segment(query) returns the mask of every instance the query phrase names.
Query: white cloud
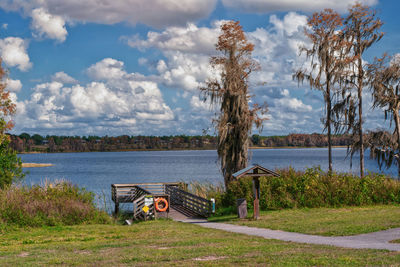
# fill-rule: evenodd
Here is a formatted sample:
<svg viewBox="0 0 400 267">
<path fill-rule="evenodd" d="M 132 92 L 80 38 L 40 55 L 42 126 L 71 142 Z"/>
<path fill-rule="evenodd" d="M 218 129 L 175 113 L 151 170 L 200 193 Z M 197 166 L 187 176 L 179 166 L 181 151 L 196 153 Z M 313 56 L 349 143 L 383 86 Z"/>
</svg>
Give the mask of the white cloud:
<svg viewBox="0 0 400 267">
<path fill-rule="evenodd" d="M 215 111 L 215 109 L 216 107 L 211 105 L 211 103 L 209 100 L 209 98 L 207 101 L 203 101 L 199 96 L 193 95 L 190 100 L 190 104 L 192 109 L 196 112 L 200 112 L 204 114 L 210 115 L 211 112 Z"/>
<path fill-rule="evenodd" d="M 8 78 L 6 81 L 6 89 L 11 92 L 19 92 L 21 90 L 22 86 L 22 84 L 20 80 L 16 80 L 10 79 Z"/>
<path fill-rule="evenodd" d="M 34 31 L 34 36 L 41 38 L 45 37 L 47 38 L 54 39 L 60 42 L 64 42 L 68 33 L 65 26 L 65 21 L 62 17 L 57 15 L 53 15 L 43 8 L 37 8 L 32 10 L 31 14 L 32 20 L 31 27 Z"/>
<path fill-rule="evenodd" d="M 123 1 L 109 0 L 88 0 L 84 1 L 72 0 L 67 1 L 63 0 L 9 0 L 0 2 L 0 7 L 6 10 L 18 11 L 22 10 L 26 14 L 30 14 L 33 9 L 40 8 L 46 9 L 50 15 L 62 17 L 72 21 L 81 22 L 92 22 L 104 24 L 113 24 L 123 22 L 127 22 L 134 25 L 138 23 L 142 23 L 153 27 L 160 28 L 170 25 L 183 25 L 188 22 L 197 20 L 208 16 L 214 10 L 217 0 L 187 0 L 183 1 L 179 0 L 149 0 L 145 1 L 139 0 L 127 0 Z"/>
<path fill-rule="evenodd" d="M 309 12 L 318 11 L 322 10 L 326 8 L 330 8 L 338 11 L 339 12 L 346 12 L 349 6 L 353 5 L 357 2 L 361 2 L 370 6 L 377 4 L 379 0 L 334 0 L 336 1 L 328 0 L 320 0 L 316 1 L 304 0 L 282 0 L 278 1 L 274 0 L 222 0 L 223 4 L 227 7 L 234 8 L 245 12 L 256 13 L 268 13 L 280 11 L 302 11 Z"/>
<path fill-rule="evenodd" d="M 274 27 L 277 32 L 280 33 L 284 32 L 287 36 L 291 36 L 297 32 L 302 32 L 303 30 L 303 25 L 304 27 L 307 23 L 307 17 L 303 15 L 300 15 L 294 12 L 290 12 L 284 16 L 283 20 L 281 20 L 275 15 L 271 15 L 270 20 L 270 22 Z"/>
<path fill-rule="evenodd" d="M 161 50 L 166 58 L 166 60 L 158 60 L 155 68 L 158 72 L 158 81 L 171 88 L 181 89 L 192 92 L 196 91 L 208 77 L 214 77 L 218 74 L 210 68 L 209 62 L 210 56 L 215 54 L 215 45 L 220 32 L 220 26 L 223 21 L 215 21 L 211 28 L 205 27 L 199 27 L 190 23 L 183 27 L 168 27 L 162 32 L 149 32 L 146 39 L 141 39 L 137 36 L 129 37 L 123 37 L 127 44 L 134 48 L 141 49 L 155 48 Z"/>
<path fill-rule="evenodd" d="M 151 132 L 155 135 L 157 130 L 165 123 L 174 121 L 174 113 L 165 102 L 157 84 L 151 81 L 135 80 L 133 73 L 126 73 L 123 69 L 123 63 L 109 58 L 92 65 L 91 70 L 107 62 L 118 63 L 120 76 L 113 76 L 111 80 L 101 81 L 92 81 L 85 85 L 77 84 L 69 87 L 58 81 L 39 84 L 32 89 L 33 92 L 29 99 L 18 103 L 17 130 L 35 132 L 63 132 L 67 131 L 71 134 L 142 134 Z M 106 78 L 103 76 L 95 76 L 99 78 Z"/>
<path fill-rule="evenodd" d="M 126 73 L 123 69 L 124 65 L 125 64 L 121 61 L 116 60 L 111 58 L 106 58 L 89 67 L 87 72 L 91 78 L 98 80 L 100 80 L 121 79 Z"/>
<path fill-rule="evenodd" d="M 163 51 L 178 51 L 188 53 L 192 53 L 215 54 L 215 44 L 220 32 L 220 26 L 223 21 L 216 21 L 212 28 L 202 27 L 198 27 L 192 23 L 187 24 L 186 27 L 168 27 L 162 32 L 148 32 L 146 40 L 141 39 L 137 34 L 131 37 L 123 37 L 129 46 L 136 48 L 143 49 L 153 47 Z"/>
<path fill-rule="evenodd" d="M 181 89 L 193 92 L 197 92 L 202 83 L 209 77 L 215 76 L 215 72 L 210 68 L 209 63 L 209 57 L 207 56 L 195 54 L 178 52 L 166 52 L 165 55 L 168 59 L 167 63 L 161 61 L 158 65 L 159 76 L 164 84 L 172 88 Z"/>
<path fill-rule="evenodd" d="M 316 132 L 322 131 L 323 127 L 319 119 L 324 116 L 321 112 L 321 103 L 319 103 L 314 107 L 306 102 L 310 100 L 305 97 L 301 98 L 292 96 L 291 94 L 296 94 L 300 91 L 308 91 L 301 89 L 296 89 L 296 91 L 290 91 L 286 89 L 269 88 L 260 90 L 257 93 L 259 101 L 266 101 L 269 109 L 267 116 L 268 120 L 264 122 L 263 134 L 272 135 L 280 134 Z"/>
<path fill-rule="evenodd" d="M 74 84 L 78 83 L 78 81 L 67 74 L 65 72 L 61 71 L 62 72 L 58 72 L 53 75 L 52 76 L 52 81 L 61 82 L 59 83 L 68 84 Z"/>
<path fill-rule="evenodd" d="M 22 71 L 26 71 L 31 68 L 32 64 L 27 53 L 28 42 L 18 37 L 8 37 L 4 39 L 0 39 L 0 53 L 1 57 L 6 64 L 11 67 L 16 67 Z"/>
<path fill-rule="evenodd" d="M 294 113 L 301 112 L 308 112 L 312 111 L 312 107 L 309 105 L 303 103 L 302 100 L 296 98 L 292 98 L 286 97 L 285 98 L 281 98 L 274 101 L 275 102 L 275 106 L 279 108 L 280 110 L 290 112 L 296 112 Z"/>
<path fill-rule="evenodd" d="M 295 70 L 303 66 L 305 60 L 304 56 L 299 57 L 299 46 L 308 45 L 310 42 L 304 34 L 303 30 L 307 21 L 307 17 L 293 12 L 290 12 L 280 19 L 273 14 L 270 18 L 271 27 L 267 28 L 259 28 L 252 32 L 247 33 L 249 40 L 255 45 L 255 49 L 253 53 L 254 58 L 261 64 L 261 71 L 253 73 L 252 80 L 255 85 L 265 83 L 268 88 L 279 88 L 298 85 L 293 81 L 292 76 Z"/>
<path fill-rule="evenodd" d="M 279 98 L 278 99 L 286 97 L 288 97 L 290 94 L 288 89 L 271 88 L 267 88 L 269 89 L 263 90 L 260 93 L 266 94 L 269 97 L 273 99 Z"/>
<path fill-rule="evenodd" d="M 320 122 L 320 118 L 324 116 L 320 107 L 314 109 L 312 106 L 305 103 L 301 99 L 290 96 L 290 92 L 283 90 L 286 96 L 278 98 L 272 98 L 267 95 L 262 96 L 263 100 L 267 100 L 269 105 L 268 120 L 264 122 L 263 134 L 271 135 L 295 133 L 303 133 L 322 132 L 323 126 Z"/>
</svg>

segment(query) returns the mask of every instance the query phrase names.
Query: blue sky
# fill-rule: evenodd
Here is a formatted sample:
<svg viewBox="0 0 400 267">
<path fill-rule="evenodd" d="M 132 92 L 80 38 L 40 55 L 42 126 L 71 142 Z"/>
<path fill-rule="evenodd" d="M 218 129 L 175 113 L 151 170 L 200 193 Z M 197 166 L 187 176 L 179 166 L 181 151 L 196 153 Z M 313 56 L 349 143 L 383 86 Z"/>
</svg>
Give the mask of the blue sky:
<svg viewBox="0 0 400 267">
<path fill-rule="evenodd" d="M 305 57 L 298 57 L 298 46 L 309 44 L 303 33 L 303 28 L 309 15 L 324 8 L 332 8 L 344 15 L 352 0 L 331 1 L 285 0 L 278 1 L 268 0 L 101 0 L 71 1 L 51 0 L 0 0 L 0 54 L 4 65 L 9 70 L 8 87 L 17 106 L 16 126 L 12 132 L 18 134 L 25 132 L 31 133 L 66 135 L 149 135 L 202 134 L 205 129 L 212 135 L 211 121 L 215 112 L 208 105 L 200 100 L 198 87 L 208 78 L 217 75 L 208 65 L 209 57 L 216 53 L 214 48 L 219 32 L 219 27 L 224 20 L 239 20 L 249 40 L 255 44 L 254 58 L 261 64 L 262 70 L 253 74 L 251 81 L 252 102 L 266 102 L 269 106 L 268 120 L 264 124 L 262 135 L 323 132 L 320 119 L 323 115 L 323 105 L 321 93 L 296 84 L 291 78 L 293 71 L 305 65 Z M 397 26 L 399 2 L 392 0 L 366 0 L 362 2 L 374 7 L 384 23 L 385 37 L 367 52 L 364 59 L 368 62 L 386 52 L 392 55 L 399 53 L 400 32 Z M 370 94 L 365 89 L 365 128 L 372 129 L 387 127 L 382 110 L 370 110 Z"/>
</svg>

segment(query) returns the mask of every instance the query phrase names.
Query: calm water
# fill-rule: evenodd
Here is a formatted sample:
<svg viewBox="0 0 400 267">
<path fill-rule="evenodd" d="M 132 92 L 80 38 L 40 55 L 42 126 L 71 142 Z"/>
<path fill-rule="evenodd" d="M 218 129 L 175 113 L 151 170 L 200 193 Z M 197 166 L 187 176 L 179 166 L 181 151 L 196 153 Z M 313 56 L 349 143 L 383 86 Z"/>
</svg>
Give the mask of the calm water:
<svg viewBox="0 0 400 267">
<path fill-rule="evenodd" d="M 185 182 L 196 181 L 218 183 L 223 181 L 217 161 L 217 154 L 215 150 L 205 151 L 152 151 L 71 153 L 37 154 L 26 154 L 20 155 L 23 162 L 44 163 L 51 163 L 55 166 L 42 168 L 27 168 L 28 173 L 24 183 L 31 184 L 42 183 L 46 180 L 51 181 L 58 179 L 65 179 L 70 181 L 98 194 L 110 195 L 110 184 L 115 183 L 166 182 L 185 181 Z M 256 163 L 271 169 L 291 167 L 302 170 L 308 167 L 319 166 L 323 169 L 327 170 L 327 149 L 311 148 L 313 149 L 260 149 L 251 151 L 251 163 Z M 335 170 L 342 172 L 349 171 L 358 172 L 358 157 L 354 157 L 352 171 L 350 168 L 349 159 L 346 159 L 346 148 L 335 148 L 333 152 L 333 161 Z M 377 163 L 366 157 L 366 169 L 375 172 L 379 172 Z M 396 176 L 396 169 L 392 168 L 383 172 Z"/>
</svg>

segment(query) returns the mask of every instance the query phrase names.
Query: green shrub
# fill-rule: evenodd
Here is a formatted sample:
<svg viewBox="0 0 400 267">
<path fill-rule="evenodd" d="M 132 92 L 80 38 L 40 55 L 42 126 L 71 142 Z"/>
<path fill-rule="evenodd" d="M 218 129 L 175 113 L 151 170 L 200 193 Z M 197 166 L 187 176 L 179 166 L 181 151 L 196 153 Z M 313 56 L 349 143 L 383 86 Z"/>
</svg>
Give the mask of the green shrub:
<svg viewBox="0 0 400 267">
<path fill-rule="evenodd" d="M 22 171 L 22 164 L 21 160 L 17 155 L 17 153 L 9 147 L 10 141 L 8 136 L 0 133 L 0 189 L 10 185 L 12 182 L 17 181 L 23 178 L 24 174 Z M 0 129 L 4 128 L 4 124 L 5 124 L 4 120 L 0 119 Z"/>
<path fill-rule="evenodd" d="M 99 210 L 93 205 L 94 194 L 71 184 L 67 182 L 59 182 L 52 184 L 50 183 L 43 186 L 36 185 L 31 187 L 21 186 L 12 186 L 4 189 L 0 189 L 0 225 L 13 225 L 23 227 L 27 226 L 34 227 L 40 226 L 69 225 L 87 223 L 106 223 L 110 222 L 110 218 L 107 213 Z"/>
<path fill-rule="evenodd" d="M 296 171 L 292 168 L 278 171 L 280 177 L 260 177 L 260 208 L 264 210 L 270 209 L 301 208 L 353 206 L 358 206 L 378 204 L 400 203 L 400 181 L 395 180 L 380 174 L 375 174 L 371 173 L 362 179 L 355 175 L 347 173 L 335 173 L 329 174 L 323 171 L 319 168 L 311 168 L 304 171 Z M 203 193 L 208 199 L 212 194 L 216 201 L 216 206 L 224 211 L 228 207 L 235 207 L 237 198 L 246 198 L 250 210 L 253 202 L 252 183 L 252 177 L 246 177 L 233 182 L 229 185 L 225 192 L 220 193 L 216 189 L 211 190 L 211 194 Z"/>
<path fill-rule="evenodd" d="M 335 173 L 329 174 L 323 171 L 319 168 L 311 168 L 303 172 L 296 171 L 292 169 L 284 170 L 279 171 L 280 177 L 264 177 L 260 178 L 260 205 L 261 209 L 276 209 L 310 207 L 308 208 L 319 207 L 358 206 L 377 204 L 400 203 L 400 182 L 379 174 L 368 174 L 365 178 L 361 179 L 357 176 L 347 173 Z M 226 193 L 227 203 L 232 203 L 232 197 L 245 197 L 248 202 L 252 203 L 252 192 L 251 190 L 252 178 L 245 178 L 240 181 L 233 182 L 228 188 Z"/>
</svg>

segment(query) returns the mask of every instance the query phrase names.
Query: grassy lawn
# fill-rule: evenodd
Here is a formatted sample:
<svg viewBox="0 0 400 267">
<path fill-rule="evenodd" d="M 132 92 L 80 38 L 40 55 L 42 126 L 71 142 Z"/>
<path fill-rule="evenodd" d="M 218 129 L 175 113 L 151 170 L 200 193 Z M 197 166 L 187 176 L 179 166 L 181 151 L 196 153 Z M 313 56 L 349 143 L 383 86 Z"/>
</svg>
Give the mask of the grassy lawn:
<svg viewBox="0 0 400 267">
<path fill-rule="evenodd" d="M 39 228 L 11 231 L 0 235 L 0 258 L 1 266 L 85 265 L 96 266 L 144 266 L 155 265 L 159 266 L 172 265 L 182 266 L 205 265 L 231 266 L 236 265 L 258 266 L 273 265 L 287 266 L 310 265 L 315 266 L 350 265 L 354 266 L 375 265 L 387 265 L 400 266 L 400 253 L 377 250 L 364 250 L 344 249 L 333 247 L 291 243 L 248 236 L 204 228 L 193 225 L 163 220 L 138 223 L 131 226 L 109 225 L 89 225 Z"/>
<path fill-rule="evenodd" d="M 378 206 L 359 207 L 331 208 L 297 209 L 291 209 L 276 211 L 265 211 L 261 212 L 261 219 L 257 220 L 248 219 L 240 220 L 235 215 L 216 217 L 210 218 L 210 221 L 226 222 L 241 225 L 303 233 L 330 236 L 334 236 L 353 235 L 378 231 L 396 227 L 400 227 L 400 205 L 376 205 Z"/>
</svg>

